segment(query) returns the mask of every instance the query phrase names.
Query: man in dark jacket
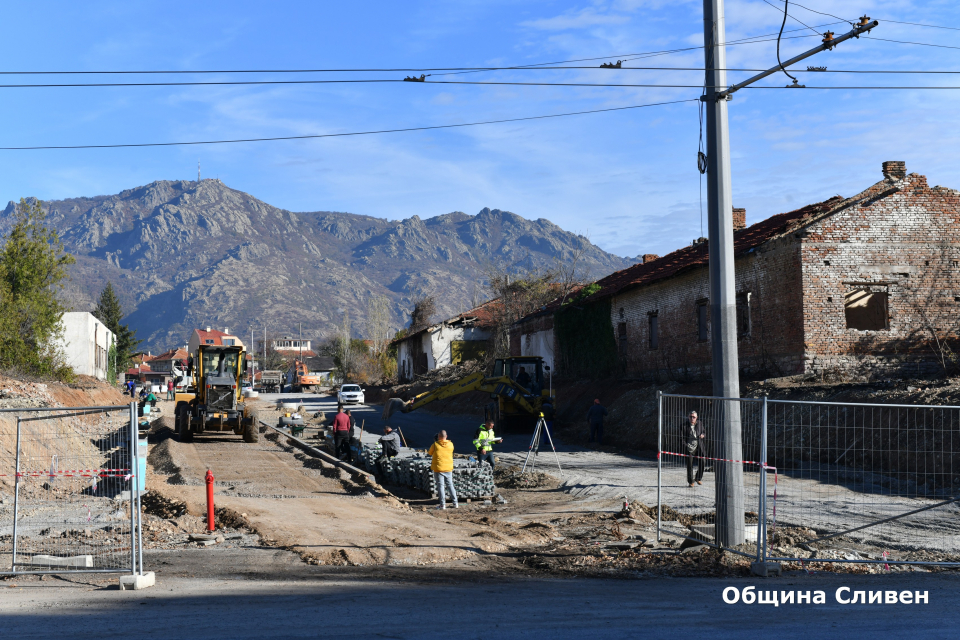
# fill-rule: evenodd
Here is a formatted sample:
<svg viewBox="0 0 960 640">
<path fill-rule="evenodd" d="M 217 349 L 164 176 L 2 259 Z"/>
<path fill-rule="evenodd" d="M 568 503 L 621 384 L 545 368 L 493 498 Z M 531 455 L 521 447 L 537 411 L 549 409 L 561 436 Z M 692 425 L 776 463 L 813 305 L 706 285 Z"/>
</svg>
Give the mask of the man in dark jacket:
<svg viewBox="0 0 960 640">
<path fill-rule="evenodd" d="M 381 458 L 392 458 L 398 456 L 402 445 L 398 434 L 393 431 L 391 427 L 387 426 L 384 429 L 384 434 L 379 440 L 382 447 L 382 453 Z"/>
<path fill-rule="evenodd" d="M 603 426 L 603 418 L 607 415 L 607 411 L 600 403 L 600 399 L 595 399 L 593 404 L 587 412 L 587 419 L 590 430 L 590 435 L 588 443 L 592 443 L 596 437 L 598 445 L 602 444 Z"/>
<path fill-rule="evenodd" d="M 705 443 L 705 429 L 698 419 L 697 411 L 691 411 L 687 422 L 683 428 L 683 435 L 687 456 L 686 460 L 687 474 L 687 480 L 691 488 L 695 483 L 701 485 L 704 471 Z M 693 459 L 697 459 L 697 471 L 695 477 L 693 470 Z"/>
</svg>

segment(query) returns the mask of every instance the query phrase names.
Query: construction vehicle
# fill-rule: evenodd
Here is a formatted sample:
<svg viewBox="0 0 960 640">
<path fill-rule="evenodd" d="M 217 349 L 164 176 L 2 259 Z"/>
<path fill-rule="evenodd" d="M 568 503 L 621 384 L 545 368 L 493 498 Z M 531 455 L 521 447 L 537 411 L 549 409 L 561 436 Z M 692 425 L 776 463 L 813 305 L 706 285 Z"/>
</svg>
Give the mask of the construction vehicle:
<svg viewBox="0 0 960 640">
<path fill-rule="evenodd" d="M 244 442 L 253 443 L 259 441 L 259 417 L 257 409 L 250 405 L 249 400 L 242 397 L 241 382 L 246 366 L 245 349 L 240 346 L 219 346 L 200 344 L 187 369 L 188 383 L 186 392 L 176 392 L 175 422 L 177 434 L 181 442 L 190 442 L 194 435 L 212 431 L 219 432 L 229 431 L 242 436 Z"/>
<path fill-rule="evenodd" d="M 471 374 L 459 380 L 418 395 L 408 401 L 393 397 L 385 404 L 382 417 L 385 421 L 396 412 L 408 413 L 436 401 L 472 391 L 490 392 L 491 401 L 485 408 L 485 419 L 494 421 L 496 430 L 505 430 L 509 428 L 533 428 L 542 414 L 549 420 L 553 419 L 555 401 L 551 387 L 544 385 L 544 375 L 550 368 L 545 366 L 541 357 L 526 356 L 504 358 L 495 360 L 492 376 L 486 376 L 481 372 Z"/>
<path fill-rule="evenodd" d="M 268 393 L 277 392 L 282 384 L 284 378 L 283 371 L 279 370 L 265 370 L 260 372 L 259 383 L 259 389 Z"/>
<path fill-rule="evenodd" d="M 323 376 L 318 373 L 310 372 L 307 366 L 303 361 L 295 360 L 293 367 L 293 379 L 291 382 L 294 392 L 311 391 L 319 389 L 323 382 Z"/>
</svg>

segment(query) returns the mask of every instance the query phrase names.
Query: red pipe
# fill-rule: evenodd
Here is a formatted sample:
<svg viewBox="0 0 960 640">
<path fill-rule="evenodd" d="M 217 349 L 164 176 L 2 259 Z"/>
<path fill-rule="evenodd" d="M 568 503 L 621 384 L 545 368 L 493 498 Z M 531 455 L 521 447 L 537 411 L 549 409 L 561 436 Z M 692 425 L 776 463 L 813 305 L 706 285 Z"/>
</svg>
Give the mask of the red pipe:
<svg viewBox="0 0 960 640">
<path fill-rule="evenodd" d="M 211 471 L 208 469 L 205 478 L 207 493 L 207 527 L 208 531 L 215 531 L 214 516 L 214 477 Z"/>
</svg>

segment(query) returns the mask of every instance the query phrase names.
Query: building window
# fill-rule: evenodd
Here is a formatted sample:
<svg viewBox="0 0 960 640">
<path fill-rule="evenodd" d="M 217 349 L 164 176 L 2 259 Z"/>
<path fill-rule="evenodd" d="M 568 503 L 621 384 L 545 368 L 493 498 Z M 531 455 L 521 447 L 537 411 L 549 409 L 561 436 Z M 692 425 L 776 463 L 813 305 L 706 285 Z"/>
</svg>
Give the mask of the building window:
<svg viewBox="0 0 960 640">
<path fill-rule="evenodd" d="M 877 291 L 865 288 L 854 290 L 845 294 L 844 308 L 847 329 L 880 331 L 889 329 L 888 298 L 888 291 Z"/>
<path fill-rule="evenodd" d="M 231 339 L 224 339 L 222 343 L 226 346 L 234 346 L 235 344 L 235 340 Z"/>
<path fill-rule="evenodd" d="M 736 295 L 737 334 L 739 338 L 749 337 L 751 334 L 751 311 L 750 306 L 751 296 L 751 292 L 743 292 Z"/>
<path fill-rule="evenodd" d="M 620 322 L 618 325 L 618 338 L 619 352 L 621 356 L 626 356 L 628 347 L 627 330 L 627 322 Z"/>
<path fill-rule="evenodd" d="M 210 345 L 214 344 L 214 340 L 212 339 L 206 339 L 205 342 L 205 344 L 210 344 Z"/>
<path fill-rule="evenodd" d="M 648 343 L 649 349 L 654 350 L 658 349 L 658 312 L 652 312 L 648 314 Z"/>
<path fill-rule="evenodd" d="M 708 300 L 701 300 L 697 302 L 697 319 L 698 341 L 705 342 L 709 340 L 708 321 Z"/>
</svg>

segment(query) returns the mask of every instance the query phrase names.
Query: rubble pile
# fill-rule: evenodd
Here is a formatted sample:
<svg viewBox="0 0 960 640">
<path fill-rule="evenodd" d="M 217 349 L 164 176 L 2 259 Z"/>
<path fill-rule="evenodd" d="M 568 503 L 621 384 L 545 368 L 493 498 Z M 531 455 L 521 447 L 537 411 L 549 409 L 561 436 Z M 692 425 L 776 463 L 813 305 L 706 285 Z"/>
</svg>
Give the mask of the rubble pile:
<svg viewBox="0 0 960 640">
<path fill-rule="evenodd" d="M 431 458 L 422 453 L 409 457 L 384 459 L 378 463 L 377 459 L 381 454 L 381 446 L 365 444 L 358 452 L 357 465 L 371 472 L 382 476 L 384 483 L 403 486 L 407 486 L 433 494 L 438 493 L 431 467 Z M 489 464 L 469 459 L 455 459 L 453 473 L 454 487 L 459 498 L 477 498 L 493 496 L 495 491 L 494 476 Z"/>
<path fill-rule="evenodd" d="M 520 468 L 515 466 L 500 466 L 495 470 L 494 475 L 497 486 L 509 489 L 526 489 L 546 487 L 556 487 L 558 483 L 554 477 L 542 472 L 536 471 L 528 471 L 522 474 Z"/>
</svg>

